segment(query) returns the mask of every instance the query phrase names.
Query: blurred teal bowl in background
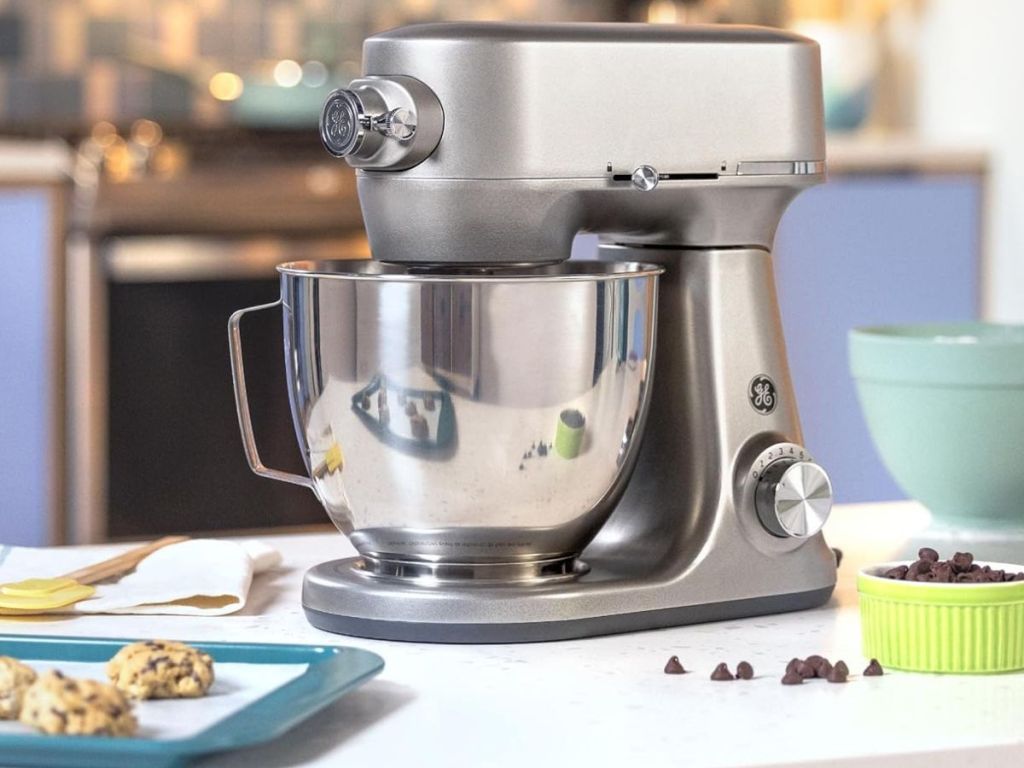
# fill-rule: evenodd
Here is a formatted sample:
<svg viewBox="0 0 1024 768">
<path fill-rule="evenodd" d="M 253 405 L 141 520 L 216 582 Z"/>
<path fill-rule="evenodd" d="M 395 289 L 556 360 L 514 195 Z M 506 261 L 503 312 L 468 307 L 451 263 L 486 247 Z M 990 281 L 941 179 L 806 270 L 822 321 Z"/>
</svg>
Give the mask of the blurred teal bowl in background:
<svg viewBox="0 0 1024 768">
<path fill-rule="evenodd" d="M 863 327 L 849 332 L 850 366 L 869 430 L 883 462 L 902 489 L 929 509 L 938 523 L 960 528 L 1024 528 L 1024 326 L 977 323 Z"/>
</svg>

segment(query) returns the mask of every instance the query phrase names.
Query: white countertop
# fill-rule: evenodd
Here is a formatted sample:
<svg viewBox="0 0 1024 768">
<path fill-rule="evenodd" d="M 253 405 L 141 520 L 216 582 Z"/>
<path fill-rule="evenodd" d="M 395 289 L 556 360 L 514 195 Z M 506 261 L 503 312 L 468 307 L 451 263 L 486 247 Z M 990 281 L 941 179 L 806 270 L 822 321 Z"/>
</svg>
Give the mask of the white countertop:
<svg viewBox="0 0 1024 768">
<path fill-rule="evenodd" d="M 1016 765 L 1024 762 L 1024 674 L 989 676 L 941 676 L 889 672 L 882 678 L 863 678 L 854 575 L 860 565 L 892 558 L 927 521 L 927 513 L 911 502 L 837 507 L 826 530 L 830 543 L 845 550 L 835 598 L 825 607 L 811 611 L 600 638 L 531 645 L 445 646 L 380 642 L 335 636 L 313 629 L 303 617 L 298 595 L 303 569 L 317 562 L 352 553 L 341 535 L 303 534 L 268 539 L 283 551 L 287 568 L 258 578 L 245 611 L 229 617 L 92 616 L 0 621 L 0 632 L 65 635 L 170 637 L 183 639 L 350 644 L 382 654 L 388 664 L 380 676 L 267 746 L 211 758 L 203 766 L 326 766 L 379 764 L 428 766 L 619 765 L 656 766 L 748 766 L 752 765 L 909 766 Z M 778 683 L 788 659 L 814 653 L 845 659 L 854 674 L 846 686 L 817 681 L 793 688 Z M 754 681 L 712 682 L 708 677 L 715 664 L 725 660 L 731 667 L 744 658 L 754 664 Z M 662 665 L 674 653 L 692 674 L 665 676 Z"/>
</svg>

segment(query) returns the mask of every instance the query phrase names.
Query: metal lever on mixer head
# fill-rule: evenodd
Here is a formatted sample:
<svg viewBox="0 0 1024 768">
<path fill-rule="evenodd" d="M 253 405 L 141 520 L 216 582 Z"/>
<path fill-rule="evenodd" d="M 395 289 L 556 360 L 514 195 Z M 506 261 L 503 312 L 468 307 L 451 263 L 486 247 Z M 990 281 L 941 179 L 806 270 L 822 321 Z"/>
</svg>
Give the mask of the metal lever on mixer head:
<svg viewBox="0 0 1024 768">
<path fill-rule="evenodd" d="M 323 144 L 332 155 L 345 158 L 352 167 L 385 170 L 404 170 L 421 162 L 433 152 L 442 136 L 444 115 L 437 97 L 426 85 L 414 78 L 396 76 L 392 77 L 369 77 L 353 81 L 349 87 L 332 91 L 324 105 L 320 120 L 320 133 Z"/>
</svg>

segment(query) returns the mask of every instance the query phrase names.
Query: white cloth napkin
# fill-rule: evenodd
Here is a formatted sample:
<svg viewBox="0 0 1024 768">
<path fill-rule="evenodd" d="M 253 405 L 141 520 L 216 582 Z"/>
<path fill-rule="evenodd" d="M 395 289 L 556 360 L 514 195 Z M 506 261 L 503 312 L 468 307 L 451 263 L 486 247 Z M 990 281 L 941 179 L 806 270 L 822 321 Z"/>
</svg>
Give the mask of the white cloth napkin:
<svg viewBox="0 0 1024 768">
<path fill-rule="evenodd" d="M 47 611 L 54 613 L 169 614 L 178 615 L 222 615 L 236 612 L 245 606 L 253 575 L 274 568 L 281 563 L 281 555 L 277 550 L 258 540 L 239 542 L 209 539 L 190 539 L 158 550 L 147 557 L 131 572 L 113 583 L 96 584 L 96 596 L 68 607 Z M 106 548 L 101 552 L 68 548 L 35 548 L 0 546 L 0 584 L 26 579 L 57 576 L 111 557 L 132 547 Z"/>
</svg>

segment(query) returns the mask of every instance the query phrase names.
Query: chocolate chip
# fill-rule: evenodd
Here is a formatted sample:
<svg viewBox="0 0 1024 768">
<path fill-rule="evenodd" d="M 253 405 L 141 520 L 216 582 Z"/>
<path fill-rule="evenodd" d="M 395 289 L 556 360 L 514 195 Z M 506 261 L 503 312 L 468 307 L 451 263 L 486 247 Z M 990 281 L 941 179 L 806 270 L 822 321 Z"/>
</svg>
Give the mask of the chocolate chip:
<svg viewBox="0 0 1024 768">
<path fill-rule="evenodd" d="M 877 659 L 872 658 L 869 664 L 865 669 L 863 673 L 864 676 L 883 676 L 884 671 Z"/>
<path fill-rule="evenodd" d="M 835 664 L 833 668 L 833 672 L 838 672 L 845 676 L 849 676 L 849 669 L 846 663 L 842 660 L 838 660 Z"/>
<path fill-rule="evenodd" d="M 781 682 L 784 685 L 796 685 L 801 684 L 805 681 L 803 677 L 795 671 L 788 672 L 782 677 Z"/>
<path fill-rule="evenodd" d="M 746 661 L 742 661 L 738 663 L 736 670 L 736 678 L 744 680 L 749 680 L 753 678 L 754 672 L 752 665 Z"/>
<path fill-rule="evenodd" d="M 954 575 L 952 566 L 947 562 L 939 562 L 932 567 L 931 574 L 934 581 L 945 583 L 949 583 L 953 581 Z"/>
<path fill-rule="evenodd" d="M 718 664 L 709 678 L 714 681 L 726 681 L 735 679 L 733 675 L 729 670 L 726 664 L 723 662 Z"/>
<path fill-rule="evenodd" d="M 886 571 L 883 577 L 891 579 L 902 580 L 906 578 L 909 568 L 907 565 L 900 565 Z"/>
<path fill-rule="evenodd" d="M 798 665 L 802 663 L 799 658 L 793 657 L 788 663 L 785 669 L 786 673 L 795 672 L 798 666 Z"/>
<path fill-rule="evenodd" d="M 829 683 L 846 683 L 848 680 L 848 671 L 845 664 L 841 660 L 831 669 L 826 678 Z"/>
<path fill-rule="evenodd" d="M 815 675 L 815 669 L 804 661 L 800 661 L 797 665 L 794 670 L 796 674 L 805 679 L 813 678 Z"/>
<path fill-rule="evenodd" d="M 827 658 L 817 654 L 813 654 L 804 659 L 804 664 L 809 667 L 813 672 L 813 676 L 824 678 L 831 669 L 831 665 Z M 800 672 L 799 666 L 794 671 Z"/>
<path fill-rule="evenodd" d="M 546 457 L 548 450 L 547 446 L 543 442 L 537 447 L 537 452 L 540 457 Z"/>
<path fill-rule="evenodd" d="M 525 465 L 522 463 L 520 463 L 519 467 L 518 467 L 521 471 L 525 469 Z"/>
<path fill-rule="evenodd" d="M 960 573 L 972 570 L 973 561 L 973 557 L 972 553 L 958 552 L 949 560 L 955 572 Z"/>
<path fill-rule="evenodd" d="M 664 668 L 664 672 L 667 674 L 682 674 L 686 671 L 677 656 L 673 655 L 669 659 Z"/>
<path fill-rule="evenodd" d="M 928 560 L 936 563 L 939 559 L 939 555 L 937 551 L 929 547 L 924 547 L 918 550 L 918 559 L 923 560 Z"/>
</svg>

